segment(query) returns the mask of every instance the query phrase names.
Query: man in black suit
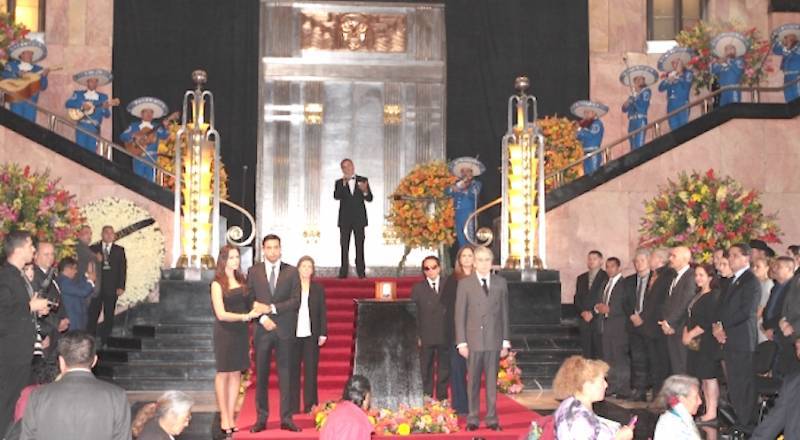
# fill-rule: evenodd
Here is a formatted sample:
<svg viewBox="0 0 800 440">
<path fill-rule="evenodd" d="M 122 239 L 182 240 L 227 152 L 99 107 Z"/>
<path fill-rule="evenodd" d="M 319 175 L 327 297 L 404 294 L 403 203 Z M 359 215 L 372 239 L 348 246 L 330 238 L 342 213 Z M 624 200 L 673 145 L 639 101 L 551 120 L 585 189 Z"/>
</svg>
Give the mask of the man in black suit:
<svg viewBox="0 0 800 440">
<path fill-rule="evenodd" d="M 59 364 L 62 374 L 60 380 L 43 386 L 31 393 L 23 418 L 21 440 L 52 440 L 71 439 L 94 440 L 127 440 L 131 438 L 131 412 L 125 391 L 121 388 L 105 381 L 98 380 L 91 371 L 97 360 L 93 336 L 82 332 L 69 332 L 62 337 L 59 343 Z"/>
<path fill-rule="evenodd" d="M 346 278 L 349 270 L 349 251 L 351 234 L 355 237 L 356 259 L 356 269 L 359 278 L 365 278 L 364 241 L 364 229 L 368 224 L 365 202 L 371 202 L 373 197 L 367 177 L 356 175 L 353 162 L 349 159 L 343 159 L 340 164 L 344 176 L 335 182 L 334 198 L 340 201 L 338 220 L 338 225 L 340 229 L 341 263 L 339 274 L 339 278 Z"/>
<path fill-rule="evenodd" d="M 779 373 L 785 375 L 800 371 L 800 360 L 791 356 L 787 356 L 785 352 L 790 352 L 791 345 L 797 340 L 800 335 L 796 330 L 800 330 L 800 274 L 797 274 L 797 269 L 785 288 L 784 301 L 781 312 L 781 317 L 778 322 L 779 330 L 776 336 L 776 341 L 779 346 L 778 361 L 776 366 Z"/>
<path fill-rule="evenodd" d="M 594 307 L 600 300 L 603 288 L 608 280 L 608 274 L 602 269 L 603 257 L 601 251 L 593 250 L 587 254 L 587 265 L 588 271 L 578 276 L 576 283 L 574 302 L 579 314 L 578 321 L 582 353 L 585 358 L 598 359 L 602 358 L 602 342 L 600 334 L 596 333 L 592 322 L 595 317 Z"/>
<path fill-rule="evenodd" d="M 606 260 L 606 269 L 609 279 L 604 287 L 600 301 L 595 305 L 594 310 L 598 315 L 594 322 L 597 332 L 601 334 L 603 359 L 610 367 L 608 375 L 608 393 L 621 398 L 627 398 L 630 393 L 630 361 L 628 355 L 629 344 L 626 328 L 628 317 L 632 314 L 632 310 L 627 310 L 625 298 L 626 290 L 621 270 L 621 261 L 615 257 L 611 257 Z"/>
<path fill-rule="evenodd" d="M 775 262 L 772 269 L 775 283 L 771 290 L 769 298 L 763 310 L 762 328 L 767 339 L 774 341 L 778 346 L 778 352 L 773 371 L 775 377 L 784 377 L 793 370 L 794 365 L 798 364 L 794 351 L 793 341 L 782 334 L 780 327 L 780 321 L 782 317 L 782 311 L 785 300 L 790 290 L 790 283 L 794 275 L 795 266 L 793 258 L 786 256 L 781 256 Z"/>
<path fill-rule="evenodd" d="M 427 256 L 422 263 L 422 267 L 425 279 L 417 283 L 412 287 L 411 298 L 417 305 L 417 316 L 418 344 L 421 350 L 420 355 L 424 394 L 441 401 L 446 400 L 448 396 L 447 385 L 448 387 L 450 360 L 450 348 L 447 342 L 445 325 L 447 310 L 445 303 L 441 299 L 442 288 L 446 280 L 440 274 L 441 270 L 439 259 L 434 256 Z M 436 386 L 434 395 L 434 359 L 437 365 L 436 374 Z"/>
<path fill-rule="evenodd" d="M 43 315 L 48 312 L 48 301 L 38 296 L 22 273 L 23 267 L 32 260 L 35 250 L 30 234 L 22 231 L 11 231 L 5 237 L 3 243 L 3 253 L 6 257 L 5 263 L 0 269 L 0 435 L 4 435 L 11 422 L 15 406 L 21 390 L 28 384 L 30 373 L 35 337 L 35 314 Z"/>
<path fill-rule="evenodd" d="M 41 296 L 49 300 L 51 305 L 57 305 L 48 315 L 37 319 L 44 348 L 44 356 L 54 363 L 57 357 L 57 344 L 60 333 L 66 332 L 69 326 L 69 320 L 66 313 L 66 307 L 62 304 L 59 286 L 54 282 L 56 269 L 54 265 L 55 257 L 55 249 L 52 243 L 39 241 L 34 258 L 34 279 L 32 285 L 35 292 L 39 292 Z"/>
<path fill-rule="evenodd" d="M 116 304 L 118 297 L 124 293 L 126 283 L 127 267 L 126 257 L 124 248 L 114 243 L 116 236 L 112 226 L 108 225 L 102 227 L 102 242 L 91 247 L 92 251 L 102 256 L 100 267 L 102 274 L 100 284 L 100 294 L 90 302 L 88 316 L 87 331 L 93 335 L 96 330 L 98 337 L 107 338 L 111 333 L 113 328 Z M 98 327 L 98 321 L 101 308 L 104 316 L 103 323 Z"/>
<path fill-rule="evenodd" d="M 729 260 L 731 268 L 735 274 L 731 285 L 722 293 L 719 303 L 719 321 L 713 325 L 713 334 L 723 347 L 723 355 L 729 399 L 735 411 L 738 424 L 746 426 L 751 424 L 754 418 L 757 399 L 754 382 L 755 376 L 753 357 L 757 341 L 757 309 L 759 305 L 761 290 L 760 282 L 750 269 L 750 246 L 744 242 L 732 246 L 729 251 Z"/>
<path fill-rule="evenodd" d="M 651 272 L 649 264 L 649 252 L 645 250 L 638 250 L 635 255 L 633 262 L 636 273 L 625 278 L 625 309 L 631 311 L 627 325 L 631 358 L 631 385 L 633 389 L 632 398 L 638 401 L 645 401 L 647 387 L 652 381 L 647 354 L 647 340 L 643 332 L 644 322 L 642 316 Z"/>
<path fill-rule="evenodd" d="M 687 247 L 679 246 L 670 250 L 669 257 L 670 266 L 676 273 L 667 292 L 664 303 L 662 319 L 659 323 L 663 332 L 667 339 L 671 374 L 686 374 L 687 349 L 682 343 L 682 334 L 688 315 L 688 305 L 696 293 L 696 284 L 694 278 L 694 271 L 690 268 L 691 252 Z"/>
<path fill-rule="evenodd" d="M 666 265 L 668 257 L 667 252 L 662 249 L 657 249 L 650 252 L 649 265 L 651 272 L 648 282 L 648 286 L 639 315 L 642 321 L 641 332 L 646 342 L 646 353 L 653 395 L 657 395 L 663 383 L 670 374 L 669 353 L 667 346 L 667 337 L 663 332 L 659 322 L 662 318 L 664 303 L 675 275 L 675 271 Z"/>
<path fill-rule="evenodd" d="M 766 417 L 756 428 L 749 440 L 772 440 L 781 437 L 782 432 L 786 439 L 795 439 L 800 431 L 800 405 L 797 404 L 797 396 L 800 395 L 800 372 L 796 372 L 785 379 L 778 393 L 778 398 L 774 405 L 769 411 Z M 796 341 L 792 346 L 792 351 L 791 355 L 796 359 L 800 358 L 800 341 Z"/>
<path fill-rule="evenodd" d="M 292 404 L 291 375 L 292 350 L 296 334 L 298 314 L 301 298 L 301 287 L 297 268 L 281 261 L 281 240 L 277 235 L 269 234 L 262 241 L 262 251 L 265 261 L 251 267 L 247 278 L 248 290 L 255 295 L 255 309 L 264 311 L 255 330 L 254 338 L 257 374 L 256 399 L 258 417 L 250 432 L 259 432 L 265 430 L 269 415 L 268 390 L 271 356 L 275 351 L 280 393 L 280 429 L 296 432 L 302 431 L 294 423 L 292 417 Z"/>
<path fill-rule="evenodd" d="M 795 274 L 800 274 L 800 245 L 789 245 L 787 251 L 787 256 L 793 258 L 795 262 Z"/>
</svg>

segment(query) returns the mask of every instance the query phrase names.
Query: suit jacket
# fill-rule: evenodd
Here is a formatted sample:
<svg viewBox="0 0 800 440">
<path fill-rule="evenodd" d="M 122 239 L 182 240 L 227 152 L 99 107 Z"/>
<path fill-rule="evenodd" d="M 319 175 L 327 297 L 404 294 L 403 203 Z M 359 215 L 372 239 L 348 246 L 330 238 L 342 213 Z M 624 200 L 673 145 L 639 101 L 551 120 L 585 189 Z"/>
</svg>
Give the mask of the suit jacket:
<svg viewBox="0 0 800 440">
<path fill-rule="evenodd" d="M 154 417 L 146 423 L 141 432 L 137 438 L 137 440 L 172 440 L 168 433 L 163 430 L 159 424 L 158 417 Z"/>
<path fill-rule="evenodd" d="M 38 388 L 31 395 L 23 419 L 21 440 L 131 440 L 131 413 L 125 391 L 116 385 L 96 379 L 92 373 L 87 371 L 69 371 L 58 381 Z"/>
<path fill-rule="evenodd" d="M 662 337 L 664 335 L 658 323 L 662 318 L 664 305 L 671 283 L 675 276 L 675 271 L 667 266 L 662 266 L 651 273 L 651 277 L 649 281 L 650 286 L 647 291 L 643 303 L 643 308 L 640 316 L 643 320 L 643 324 L 641 330 L 644 335 L 650 338 Z"/>
<path fill-rule="evenodd" d="M 797 395 L 800 394 L 800 373 L 795 373 L 785 379 L 781 388 L 778 393 L 778 398 L 773 408 L 771 408 L 765 419 L 757 426 L 750 438 L 752 440 L 771 440 L 775 439 L 783 432 L 785 436 L 785 440 L 796 440 L 800 439 L 800 405 L 797 405 Z"/>
<path fill-rule="evenodd" d="M 694 278 L 694 270 L 690 267 L 683 274 L 672 289 L 671 294 L 668 286 L 663 307 L 663 319 L 667 321 L 671 328 L 675 330 L 676 334 L 680 334 L 688 317 L 688 306 L 695 295 L 697 289 Z M 671 279 L 670 285 L 673 283 Z"/>
<path fill-rule="evenodd" d="M 601 314 L 598 319 L 593 320 L 598 330 L 602 331 L 603 320 L 625 320 L 629 322 L 629 317 L 633 310 L 628 308 L 626 297 L 626 292 L 625 279 L 621 275 L 610 291 L 608 300 L 609 312 L 607 317 Z M 603 295 L 606 286 L 602 286 L 601 296 L 598 302 L 603 302 Z M 609 278 L 606 284 L 610 283 L 613 278 Z"/>
<path fill-rule="evenodd" d="M 485 294 L 476 273 L 474 273 L 468 277 L 461 279 L 458 283 L 455 316 L 456 345 L 466 343 L 470 351 L 501 351 L 503 340 L 510 340 L 510 335 L 508 300 L 508 290 L 506 280 L 499 275 L 491 274 L 489 284 L 489 295 Z"/>
<path fill-rule="evenodd" d="M 576 282 L 576 288 L 574 302 L 579 314 L 584 311 L 589 311 L 595 314 L 594 310 L 594 306 L 601 301 L 604 286 L 608 280 L 608 275 L 602 268 L 595 277 L 591 286 L 589 286 L 589 271 L 578 276 Z M 583 319 L 579 317 L 578 321 L 580 325 L 586 323 Z"/>
<path fill-rule="evenodd" d="M 624 284 L 625 289 L 624 298 L 624 309 L 630 312 L 626 324 L 629 331 L 633 331 L 642 334 L 643 332 L 643 326 L 638 327 L 634 327 L 629 317 L 635 312 L 638 305 L 637 290 L 638 274 L 635 273 L 624 278 Z M 643 293 L 642 304 L 644 308 L 644 301 L 647 295 L 647 290 L 646 286 Z M 653 272 L 651 270 L 646 281 L 649 284 L 649 277 L 653 277 Z"/>
<path fill-rule="evenodd" d="M 774 331 L 779 331 L 779 321 L 782 316 L 782 311 L 785 300 L 790 289 L 791 279 L 782 285 L 781 285 L 776 282 L 771 289 L 770 296 L 764 309 L 762 326 L 765 330 L 770 329 Z"/>
<path fill-rule="evenodd" d="M 116 289 L 125 289 L 127 272 L 127 264 L 125 252 L 123 247 L 112 243 L 109 255 L 109 260 L 110 270 L 103 270 L 104 263 L 100 262 L 97 267 L 102 274 L 101 286 L 100 290 L 107 293 L 116 292 Z M 89 247 L 94 252 L 103 254 L 102 242 Z"/>
<path fill-rule="evenodd" d="M 789 322 L 795 330 L 795 334 L 791 338 L 796 339 L 800 330 L 800 275 L 796 274 L 788 283 L 785 289 L 787 289 L 784 295 L 784 302 L 781 315 Z"/>
<path fill-rule="evenodd" d="M 16 267 L 6 261 L 0 269 L 0 363 L 7 364 L 23 365 L 27 368 L 32 360 L 35 337 L 35 319 L 31 313 L 29 305 L 30 298 L 22 272 Z"/>
<path fill-rule="evenodd" d="M 275 330 L 280 338 L 287 339 L 296 337 L 297 317 L 301 299 L 301 288 L 298 270 L 293 266 L 282 262 L 280 268 L 274 293 L 270 288 L 265 262 L 261 262 L 249 268 L 247 280 L 248 289 L 254 296 L 256 301 L 266 304 L 273 304 L 277 310 L 277 314 L 268 315 L 278 325 Z M 256 338 L 267 334 L 266 330 L 260 325 L 256 325 Z"/>
<path fill-rule="evenodd" d="M 338 220 L 338 227 L 364 227 L 368 225 L 365 203 L 373 201 L 373 195 L 369 186 L 366 194 L 362 193 L 356 185 L 352 194 L 351 194 L 348 183 L 341 178 L 336 180 L 334 191 L 334 198 L 340 201 Z M 356 175 L 356 183 L 368 181 L 366 177 Z"/>
<path fill-rule="evenodd" d="M 85 330 L 88 318 L 87 300 L 92 294 L 94 290 L 93 286 L 81 275 L 76 275 L 73 280 L 63 275 L 59 275 L 57 281 L 62 293 L 62 309 L 66 310 L 67 315 L 70 321 L 69 330 Z"/>
<path fill-rule="evenodd" d="M 50 346 L 44 351 L 49 354 L 56 352 L 59 334 L 58 327 L 60 320 L 69 316 L 63 303 L 63 298 L 58 285 L 55 283 L 56 275 L 55 267 L 50 275 L 34 264 L 34 280 L 32 283 L 33 290 L 49 300 L 60 304 L 57 308 L 51 309 L 48 315 L 37 318 L 42 336 L 50 336 Z"/>
<path fill-rule="evenodd" d="M 429 283 L 427 278 L 417 283 L 412 287 L 411 298 L 417 305 L 417 326 L 418 334 L 423 345 L 439 345 L 449 343 L 448 339 L 447 324 L 447 305 L 446 301 L 443 297 L 444 287 L 447 281 L 446 277 L 440 276 L 438 286 L 437 284 L 438 293 L 434 292 Z"/>
<path fill-rule="evenodd" d="M 312 336 L 316 338 L 323 336 L 327 336 L 327 309 L 325 299 L 324 285 L 316 282 L 311 282 L 309 290 L 308 303 L 311 325 Z"/>
<path fill-rule="evenodd" d="M 732 351 L 754 351 L 757 343 L 757 309 L 759 305 L 761 293 L 761 284 L 749 268 L 722 293 L 718 308 L 719 313 L 718 318 L 722 323 L 727 339 L 722 350 Z"/>
<path fill-rule="evenodd" d="M 95 288 L 93 294 L 95 296 L 99 294 L 102 281 L 102 266 L 97 261 L 96 254 L 89 246 L 82 243 L 80 241 L 76 246 L 76 250 L 78 266 L 78 275 L 85 275 L 88 271 L 90 265 L 94 266 L 96 278 L 95 279 Z"/>
</svg>

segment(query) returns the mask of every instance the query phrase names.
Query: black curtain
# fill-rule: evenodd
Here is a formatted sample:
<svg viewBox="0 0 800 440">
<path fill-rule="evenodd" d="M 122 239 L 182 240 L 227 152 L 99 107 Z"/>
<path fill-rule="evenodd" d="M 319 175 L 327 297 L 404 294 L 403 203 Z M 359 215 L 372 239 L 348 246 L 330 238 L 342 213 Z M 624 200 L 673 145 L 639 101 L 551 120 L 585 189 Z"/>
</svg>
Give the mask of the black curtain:
<svg viewBox="0 0 800 440">
<path fill-rule="evenodd" d="M 796 0 L 770 0 L 770 12 L 800 12 L 800 1 Z"/>
<path fill-rule="evenodd" d="M 195 88 L 190 76 L 193 70 L 202 69 L 208 72 L 207 88 L 214 93 L 216 125 L 221 137 L 222 158 L 229 175 L 230 200 L 242 204 L 253 212 L 257 148 L 258 110 L 259 14 L 260 5 L 259 0 L 114 0 L 114 35 L 113 56 L 114 94 L 122 100 L 122 108 L 114 113 L 114 140 L 134 118 L 123 109 L 125 105 L 139 96 L 154 96 L 164 100 L 172 111 L 180 110 L 185 90 Z M 223 211 L 231 223 L 240 223 L 240 217 Z M 243 165 L 249 166 L 243 183 Z"/>
</svg>

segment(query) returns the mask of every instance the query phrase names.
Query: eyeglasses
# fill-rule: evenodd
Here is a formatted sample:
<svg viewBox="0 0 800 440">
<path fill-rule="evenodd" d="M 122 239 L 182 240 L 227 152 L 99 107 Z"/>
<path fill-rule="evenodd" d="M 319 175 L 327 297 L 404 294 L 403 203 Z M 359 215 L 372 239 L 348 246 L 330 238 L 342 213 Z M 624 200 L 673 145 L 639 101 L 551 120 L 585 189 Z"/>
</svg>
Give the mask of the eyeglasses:
<svg viewBox="0 0 800 440">
<path fill-rule="evenodd" d="M 426 266 L 422 269 L 424 269 L 424 271 L 432 271 L 439 268 L 437 267 L 439 266 Z"/>
</svg>

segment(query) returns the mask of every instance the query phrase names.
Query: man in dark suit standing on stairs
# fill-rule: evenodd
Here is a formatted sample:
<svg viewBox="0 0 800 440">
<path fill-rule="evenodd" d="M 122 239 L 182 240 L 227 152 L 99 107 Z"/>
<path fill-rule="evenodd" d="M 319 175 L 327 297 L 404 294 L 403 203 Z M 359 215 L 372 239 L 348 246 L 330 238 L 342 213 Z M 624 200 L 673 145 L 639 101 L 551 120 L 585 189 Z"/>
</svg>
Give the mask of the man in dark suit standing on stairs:
<svg viewBox="0 0 800 440">
<path fill-rule="evenodd" d="M 421 368 L 424 394 L 441 401 L 448 399 L 447 387 L 449 378 L 450 356 L 450 348 L 446 342 L 446 318 L 447 308 L 441 297 L 442 289 L 446 279 L 440 275 L 441 270 L 439 259 L 434 256 L 427 256 L 422 263 L 422 267 L 425 279 L 417 283 L 412 287 L 411 296 L 417 307 L 417 323 L 420 351 Z M 434 383 L 434 359 L 437 365 L 436 374 L 436 379 Z"/>
<path fill-rule="evenodd" d="M 113 328 L 116 304 L 118 297 L 124 293 L 126 284 L 127 266 L 126 257 L 124 248 L 114 243 L 116 236 L 113 226 L 107 225 L 102 228 L 102 242 L 93 246 L 91 250 L 101 255 L 102 259 L 99 265 L 102 273 L 99 295 L 90 301 L 88 317 L 87 330 L 91 335 L 96 331 L 98 336 L 105 338 L 109 337 Z M 103 323 L 98 327 L 99 315 L 102 308 L 104 318 Z"/>
<path fill-rule="evenodd" d="M 671 374 L 686 374 L 687 349 L 682 343 L 682 332 L 688 317 L 688 305 L 696 293 L 696 287 L 693 270 L 690 266 L 691 258 L 691 251 L 686 247 L 681 246 L 671 249 L 669 256 L 670 267 L 676 272 L 664 301 L 662 320 L 658 322 L 667 340 L 667 347 L 669 355 Z"/>
<path fill-rule="evenodd" d="M 365 278 L 364 241 L 364 229 L 368 224 L 365 202 L 371 202 L 373 198 L 367 177 L 356 175 L 353 162 L 349 159 L 343 159 L 340 164 L 344 176 L 335 182 L 334 198 L 340 201 L 340 205 L 338 217 L 338 225 L 340 229 L 341 263 L 339 274 L 339 278 L 346 278 L 349 270 L 349 256 L 350 236 L 353 235 L 355 239 L 356 257 L 356 269 L 359 278 Z"/>
<path fill-rule="evenodd" d="M 579 314 L 578 321 L 582 353 L 586 359 L 602 359 L 602 344 L 601 335 L 594 331 L 593 320 L 597 317 L 593 307 L 600 301 L 603 288 L 608 280 L 608 274 L 602 269 L 603 257 L 601 251 L 593 250 L 587 254 L 587 265 L 588 271 L 578 276 L 576 283 L 574 302 Z"/>
<path fill-rule="evenodd" d="M 276 361 L 280 394 L 280 429 L 296 432 L 302 431 L 293 422 L 292 416 L 291 363 L 301 297 L 301 288 L 299 274 L 295 267 L 281 261 L 281 240 L 277 235 L 269 234 L 262 240 L 262 252 L 264 261 L 251 267 L 247 278 L 248 290 L 255 295 L 255 309 L 264 313 L 255 328 L 254 339 L 257 375 L 256 390 L 257 422 L 251 427 L 250 432 L 259 432 L 266 429 L 269 414 L 268 391 L 271 358 L 274 349 L 277 357 Z"/>
</svg>

